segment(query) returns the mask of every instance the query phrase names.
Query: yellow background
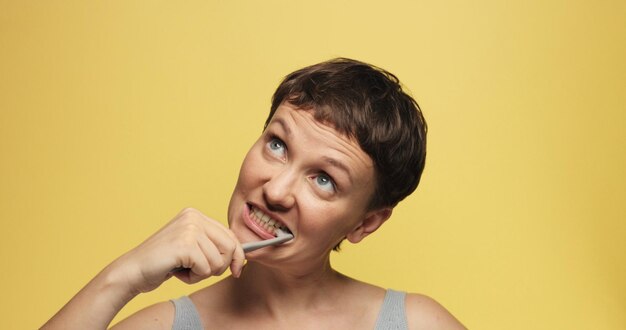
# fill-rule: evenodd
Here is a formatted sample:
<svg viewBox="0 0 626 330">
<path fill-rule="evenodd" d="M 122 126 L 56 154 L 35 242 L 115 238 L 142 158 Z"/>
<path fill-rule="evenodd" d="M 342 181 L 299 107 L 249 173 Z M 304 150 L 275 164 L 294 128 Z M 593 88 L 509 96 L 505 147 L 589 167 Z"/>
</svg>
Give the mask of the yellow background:
<svg viewBox="0 0 626 330">
<path fill-rule="evenodd" d="M 372 237 L 333 256 L 335 267 L 347 274 L 381 286 L 428 294 L 438 300 L 471 329 L 626 329 L 626 130 L 626 2 L 618 1 L 238 1 L 0 1 L 0 228 L 2 329 L 28 329 L 40 326 L 107 263 L 142 241 L 184 207 L 191 206 L 225 222 L 226 206 L 244 154 L 260 132 L 273 90 L 284 75 L 303 66 L 338 56 L 352 57 L 384 67 L 399 76 L 422 106 L 430 128 L 427 167 L 419 190 L 398 207 L 391 221 Z M 149 304 L 199 289 L 171 281 L 154 292 L 136 298 L 119 314 L 123 317 Z"/>
</svg>

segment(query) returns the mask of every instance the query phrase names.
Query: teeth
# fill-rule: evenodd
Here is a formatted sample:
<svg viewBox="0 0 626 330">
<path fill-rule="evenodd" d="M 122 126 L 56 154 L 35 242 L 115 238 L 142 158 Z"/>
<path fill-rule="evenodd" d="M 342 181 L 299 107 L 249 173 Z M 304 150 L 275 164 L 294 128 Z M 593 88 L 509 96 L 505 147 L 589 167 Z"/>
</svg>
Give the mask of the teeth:
<svg viewBox="0 0 626 330">
<path fill-rule="evenodd" d="M 271 218 L 260 210 L 253 208 L 251 214 L 258 221 L 261 226 L 269 230 L 273 231 L 278 228 L 282 229 L 286 229 L 287 228 L 281 225 L 275 220 Z"/>
</svg>

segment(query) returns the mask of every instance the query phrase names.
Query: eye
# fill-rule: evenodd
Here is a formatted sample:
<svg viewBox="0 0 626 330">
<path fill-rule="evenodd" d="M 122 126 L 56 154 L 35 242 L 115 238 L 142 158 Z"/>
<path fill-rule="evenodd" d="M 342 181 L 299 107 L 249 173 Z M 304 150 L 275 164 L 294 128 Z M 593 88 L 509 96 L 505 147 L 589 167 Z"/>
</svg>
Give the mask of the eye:
<svg viewBox="0 0 626 330">
<path fill-rule="evenodd" d="M 323 190 L 329 192 L 335 192 L 336 190 L 336 185 L 334 181 L 329 175 L 325 173 L 321 173 L 314 178 L 316 184 Z"/>
<path fill-rule="evenodd" d="M 268 149 L 271 153 L 280 158 L 284 158 L 286 150 L 286 147 L 284 142 L 278 138 L 274 137 L 273 136 L 267 144 Z"/>
</svg>

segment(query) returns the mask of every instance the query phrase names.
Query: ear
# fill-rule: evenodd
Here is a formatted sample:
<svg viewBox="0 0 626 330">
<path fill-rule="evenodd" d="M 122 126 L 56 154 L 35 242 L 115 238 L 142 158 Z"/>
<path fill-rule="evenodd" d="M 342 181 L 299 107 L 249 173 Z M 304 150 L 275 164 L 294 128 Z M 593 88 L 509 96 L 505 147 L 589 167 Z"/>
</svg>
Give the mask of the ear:
<svg viewBox="0 0 626 330">
<path fill-rule="evenodd" d="M 364 220 L 360 222 L 358 226 L 346 235 L 346 238 L 352 243 L 357 243 L 367 236 L 375 231 L 391 216 L 392 212 L 392 208 L 383 208 L 381 209 L 373 210 L 366 213 Z"/>
</svg>

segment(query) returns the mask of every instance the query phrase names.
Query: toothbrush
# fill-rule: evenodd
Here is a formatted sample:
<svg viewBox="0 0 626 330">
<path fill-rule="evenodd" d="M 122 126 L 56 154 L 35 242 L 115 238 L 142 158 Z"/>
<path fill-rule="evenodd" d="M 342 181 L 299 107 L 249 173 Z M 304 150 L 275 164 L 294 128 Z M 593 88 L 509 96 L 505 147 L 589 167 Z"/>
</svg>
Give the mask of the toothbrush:
<svg viewBox="0 0 626 330">
<path fill-rule="evenodd" d="M 245 253 L 249 252 L 265 247 L 273 245 L 277 245 L 288 241 L 294 238 L 293 234 L 284 231 L 280 229 L 276 229 L 277 236 L 274 238 L 261 241 L 243 243 L 242 246 Z M 172 269 L 171 273 L 187 269 L 183 267 L 177 267 Z"/>
<path fill-rule="evenodd" d="M 280 229 L 276 229 L 276 237 L 274 238 L 261 241 L 243 243 L 242 246 L 245 253 L 250 252 L 263 247 L 280 244 L 288 241 L 294 238 L 293 234 L 284 231 Z"/>
</svg>

